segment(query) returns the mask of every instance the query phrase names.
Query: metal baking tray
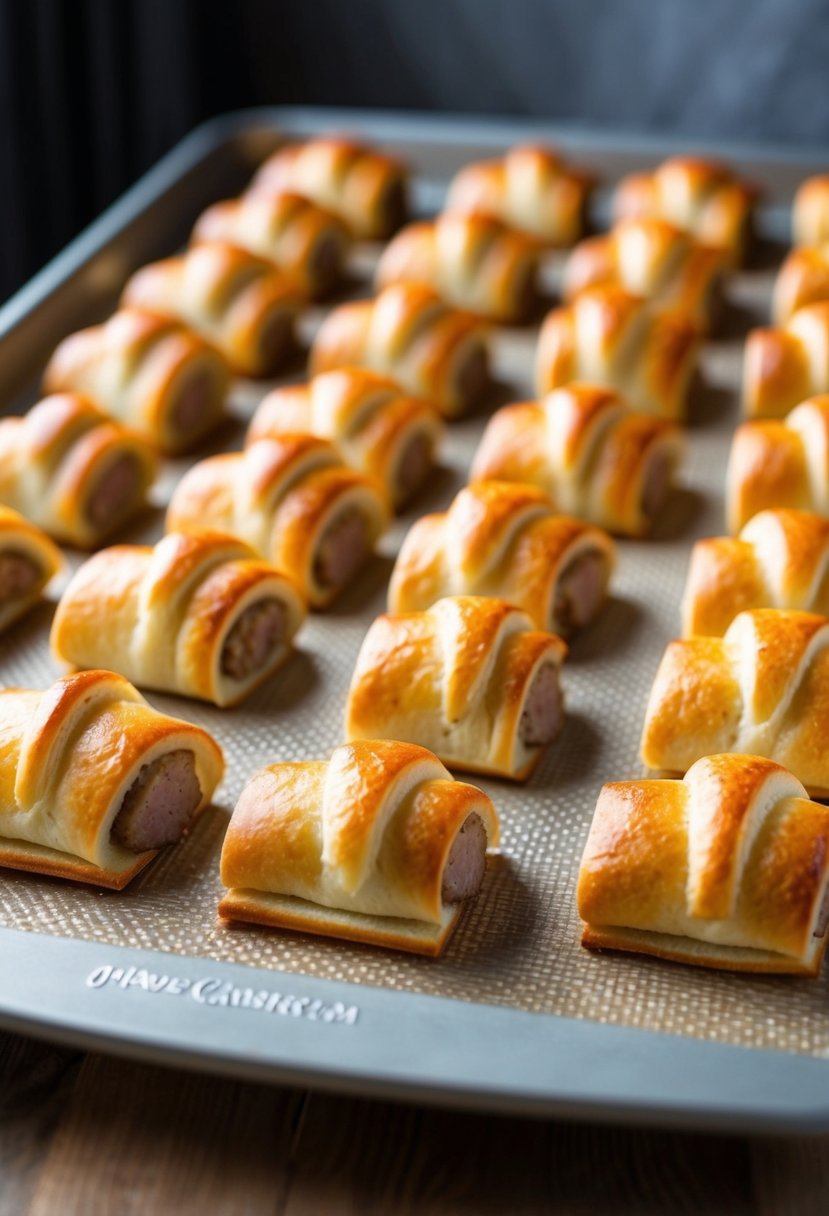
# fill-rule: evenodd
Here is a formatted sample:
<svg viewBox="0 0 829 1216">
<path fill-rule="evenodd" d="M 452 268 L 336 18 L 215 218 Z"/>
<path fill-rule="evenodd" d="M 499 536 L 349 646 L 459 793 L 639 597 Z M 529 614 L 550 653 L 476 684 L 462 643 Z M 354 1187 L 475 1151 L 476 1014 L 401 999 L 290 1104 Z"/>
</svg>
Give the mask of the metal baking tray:
<svg viewBox="0 0 829 1216">
<path fill-rule="evenodd" d="M 740 350 L 746 328 L 767 319 L 771 284 L 787 228 L 787 205 L 798 181 L 826 167 L 823 151 L 705 146 L 693 149 L 727 159 L 763 188 L 762 245 L 752 268 L 734 278 L 727 325 L 704 349 L 682 485 L 651 542 L 622 542 L 613 600 L 599 622 L 576 642 L 563 674 L 570 715 L 564 732 L 526 787 L 482 780 L 501 811 L 505 850 L 441 961 L 281 933 L 228 928 L 216 922 L 217 860 L 227 816 L 246 777 L 265 761 L 326 756 L 340 741 L 343 700 L 362 635 L 383 604 L 389 563 L 415 515 L 447 505 L 459 486 L 486 418 L 479 416 L 451 426 L 439 476 L 384 540 L 382 555 L 332 611 L 309 622 L 291 664 L 243 707 L 231 712 L 151 693 L 152 703 L 213 729 L 229 757 L 228 779 L 195 831 L 119 895 L 8 872 L 0 875 L 0 1025 L 72 1044 L 243 1077 L 493 1110 L 686 1126 L 786 1131 L 829 1129 L 829 973 L 817 981 L 717 974 L 651 960 L 582 951 L 574 902 L 575 875 L 600 783 L 641 774 L 637 743 L 648 692 L 663 646 L 678 629 L 678 604 L 693 538 L 722 532 L 723 475 L 730 436 L 738 417 Z M 456 167 L 530 137 L 551 141 L 601 177 L 593 220 L 607 221 L 609 191 L 620 174 L 653 164 L 683 144 L 539 123 L 333 110 L 271 109 L 238 113 L 201 126 L 0 310 L 0 398 L 6 411 L 19 411 L 36 398 L 39 373 L 56 342 L 68 332 L 106 316 L 131 270 L 180 246 L 203 207 L 242 188 L 258 163 L 286 136 L 335 131 L 360 133 L 408 159 L 415 172 L 416 210 L 435 211 Z M 52 607 L 46 604 L 0 640 L 2 683 L 43 687 L 59 673 L 46 644 Z M 498 332 L 494 343 L 501 401 L 529 397 L 536 327 Z M 269 385 L 238 383 L 232 396 L 237 422 L 221 439 L 225 446 L 240 447 L 245 420 Z M 154 518 L 132 531 L 132 540 L 160 536 L 163 500 L 185 464 L 167 462 Z M 355 292 L 366 294 L 374 250 L 357 251 Z M 306 341 L 323 313 L 317 308 L 304 319 Z M 546 270 L 554 287 L 561 260 L 553 258 Z"/>
</svg>

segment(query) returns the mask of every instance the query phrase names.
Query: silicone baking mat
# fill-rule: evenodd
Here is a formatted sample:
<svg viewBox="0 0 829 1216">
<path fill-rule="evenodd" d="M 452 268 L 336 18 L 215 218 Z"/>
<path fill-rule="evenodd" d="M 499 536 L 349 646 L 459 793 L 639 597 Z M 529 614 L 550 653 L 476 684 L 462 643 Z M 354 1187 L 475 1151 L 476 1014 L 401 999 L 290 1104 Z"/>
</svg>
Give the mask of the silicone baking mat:
<svg viewBox="0 0 829 1216">
<path fill-rule="evenodd" d="M 720 333 L 704 345 L 679 487 L 651 541 L 619 541 L 619 563 L 611 602 L 597 623 L 574 642 L 563 676 L 568 712 L 565 729 L 526 786 L 480 780 L 497 805 L 503 827 L 503 849 L 443 958 L 437 961 L 280 932 L 226 927 L 217 920 L 218 860 L 226 820 L 245 779 L 263 763 L 324 757 L 341 741 L 344 700 L 357 653 L 370 620 L 382 609 L 392 560 L 406 529 L 421 512 L 444 508 L 462 484 L 487 414 L 448 427 L 439 474 L 383 540 L 380 555 L 329 613 L 314 616 L 300 634 L 298 652 L 280 673 L 238 710 L 223 710 L 149 692 L 152 704 L 209 728 L 224 747 L 229 769 L 216 804 L 182 845 L 169 851 L 122 894 L 108 893 L 5 871 L 0 875 L 0 924 L 10 929 L 293 972 L 314 977 L 608 1023 L 751 1047 L 829 1057 L 829 967 L 819 981 L 736 976 L 581 949 L 574 893 L 579 861 L 601 782 L 642 775 L 638 743 L 649 688 L 664 646 L 678 631 L 678 607 L 693 539 L 723 532 L 723 483 L 730 438 L 737 419 L 742 340 L 748 327 L 766 320 L 777 256 L 764 246 L 758 264 L 729 280 L 729 311 Z M 43 687 L 61 672 L 46 645 L 52 609 L 46 604 L 0 640 L 0 678 L 4 685 Z M 468 160 L 501 146 L 497 133 L 478 143 L 402 138 L 385 144 L 414 162 L 421 210 L 436 206 L 452 170 Z M 530 397 L 536 325 L 495 333 L 493 346 L 499 387 L 491 404 Z M 218 168 L 215 187 L 195 205 L 184 186 L 167 200 L 164 223 L 156 222 L 155 257 L 174 250 L 203 204 L 228 192 Z M 619 171 L 654 163 L 654 149 L 620 155 L 594 138 L 581 147 L 575 134 L 570 155 L 598 170 L 608 188 Z M 225 449 L 241 446 L 245 423 L 269 384 L 239 383 L 233 394 L 234 425 L 221 438 Z M 92 310 L 104 317 L 134 258 L 122 241 L 106 262 L 105 289 Z M 161 534 L 163 501 L 184 465 L 167 463 L 155 514 L 129 537 L 150 542 Z M 770 165 L 765 176 L 777 183 L 780 202 L 806 167 Z M 374 252 L 363 248 L 355 258 L 355 293 L 366 293 Z M 307 341 L 324 312 L 315 309 L 302 322 Z M 553 289 L 562 259 L 552 256 L 544 272 Z M 13 411 L 34 398 L 31 390 L 6 406 Z M 252 170 L 260 142 L 244 153 Z"/>
</svg>

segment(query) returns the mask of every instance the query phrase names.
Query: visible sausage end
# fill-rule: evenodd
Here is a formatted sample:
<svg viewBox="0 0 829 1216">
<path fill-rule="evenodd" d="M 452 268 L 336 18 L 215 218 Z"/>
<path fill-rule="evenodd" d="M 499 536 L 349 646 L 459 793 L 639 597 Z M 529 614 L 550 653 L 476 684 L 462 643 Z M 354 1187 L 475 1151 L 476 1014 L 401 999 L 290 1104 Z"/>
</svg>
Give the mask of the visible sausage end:
<svg viewBox="0 0 829 1216">
<path fill-rule="evenodd" d="M 489 383 L 489 365 L 487 351 L 483 345 L 475 343 L 466 353 L 457 366 L 456 377 L 456 391 L 463 404 L 463 409 L 470 408 L 479 400 L 486 390 Z"/>
<path fill-rule="evenodd" d="M 318 585 L 330 589 L 338 589 L 346 586 L 367 558 L 370 546 L 367 519 L 361 511 L 352 508 L 343 512 L 332 521 L 324 531 L 319 543 L 314 561 L 313 576 Z"/>
<path fill-rule="evenodd" d="M 12 600 L 21 599 L 30 594 L 42 576 L 43 571 L 40 566 L 27 555 L 13 550 L 0 553 L 0 604 L 5 604 Z"/>
<path fill-rule="evenodd" d="M 170 411 L 170 425 L 177 435 L 185 440 L 198 435 L 209 429 L 213 419 L 212 384 L 211 378 L 205 370 L 187 380 L 177 397 Z"/>
<path fill-rule="evenodd" d="M 280 367 L 286 360 L 291 348 L 293 337 L 293 315 L 283 308 L 274 311 L 268 318 L 262 328 L 259 339 L 259 352 L 262 375 L 269 375 Z"/>
<path fill-rule="evenodd" d="M 829 885 L 826 886 L 824 893 L 813 936 L 816 938 L 823 938 L 829 926 Z"/>
<path fill-rule="evenodd" d="M 480 815 L 472 813 L 465 819 L 452 844 L 443 874 L 442 899 L 444 903 L 457 903 L 472 898 L 479 892 L 485 876 L 487 840 L 486 828 Z"/>
<path fill-rule="evenodd" d="M 608 563 L 604 555 L 598 552 L 587 552 L 579 555 L 564 568 L 556 584 L 550 624 L 551 630 L 565 637 L 590 623 L 596 616 L 604 603 L 609 573 Z"/>
<path fill-rule="evenodd" d="M 398 460 L 394 481 L 394 499 L 399 504 L 404 503 L 417 491 L 424 481 L 433 463 L 433 445 L 430 437 L 424 433 L 417 433 L 405 444 Z"/>
<path fill-rule="evenodd" d="M 670 455 L 664 451 L 657 451 L 651 459 L 645 471 L 641 502 L 643 512 L 648 520 L 654 520 L 662 509 L 670 491 L 673 467 Z"/>
<path fill-rule="evenodd" d="M 406 219 L 407 209 L 406 189 L 404 181 L 396 176 L 385 189 L 379 202 L 377 223 L 378 235 L 388 236 L 398 230 Z"/>
<path fill-rule="evenodd" d="M 339 284 L 343 277 L 343 266 L 342 245 L 334 235 L 327 233 L 319 240 L 311 253 L 308 270 L 314 294 L 319 297 L 327 297 Z"/>
<path fill-rule="evenodd" d="M 112 840 L 130 851 L 138 853 L 161 848 L 179 841 L 189 826 L 202 799 L 202 793 L 196 772 L 194 752 L 182 749 L 168 753 L 143 766 L 124 798 L 112 828 Z"/>
<path fill-rule="evenodd" d="M 275 650 L 284 643 L 286 620 L 284 605 L 279 600 L 273 598 L 261 600 L 248 606 L 231 628 L 225 640 L 220 660 L 222 673 L 236 680 L 243 680 L 266 667 Z"/>
<path fill-rule="evenodd" d="M 544 663 L 535 673 L 526 695 L 519 725 L 519 738 L 526 747 L 543 747 L 556 738 L 563 726 L 563 700 L 559 683 L 557 667 L 550 663 Z"/>
<path fill-rule="evenodd" d="M 96 531 L 109 531 L 135 508 L 139 496 L 141 484 L 141 471 L 137 458 L 129 452 L 117 458 L 102 474 L 93 485 L 86 504 L 86 518 Z"/>
</svg>

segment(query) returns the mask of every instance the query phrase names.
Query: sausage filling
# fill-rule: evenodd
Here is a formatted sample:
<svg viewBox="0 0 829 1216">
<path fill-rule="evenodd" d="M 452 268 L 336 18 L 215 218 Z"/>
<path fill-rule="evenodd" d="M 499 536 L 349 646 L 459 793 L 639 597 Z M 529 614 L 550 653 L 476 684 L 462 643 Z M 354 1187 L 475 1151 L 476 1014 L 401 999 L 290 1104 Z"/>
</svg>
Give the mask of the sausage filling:
<svg viewBox="0 0 829 1216">
<path fill-rule="evenodd" d="M 470 407 L 484 394 L 489 382 L 489 367 L 486 349 L 476 342 L 467 352 L 458 364 L 456 376 L 457 392 L 465 407 Z"/>
<path fill-rule="evenodd" d="M 536 267 L 534 262 L 530 261 L 523 265 L 517 274 L 513 286 L 513 305 L 515 318 L 519 321 L 525 321 L 533 314 L 539 303 L 539 297 L 536 274 Z"/>
<path fill-rule="evenodd" d="M 404 446 L 398 461 L 395 477 L 395 500 L 399 503 L 406 502 L 423 483 L 432 464 L 432 443 L 430 438 L 425 432 L 414 435 Z"/>
<path fill-rule="evenodd" d="M 535 673 L 526 696 L 519 724 L 519 738 L 526 747 L 541 747 L 551 742 L 560 732 L 563 722 L 563 700 L 559 684 L 557 667 L 549 663 L 544 663 Z"/>
<path fill-rule="evenodd" d="M 389 184 L 383 193 L 379 205 L 378 211 L 379 227 L 382 228 L 384 234 L 390 234 L 396 231 L 403 223 L 406 218 L 407 209 L 406 200 L 406 191 L 404 183 L 401 179 L 396 177 Z"/>
<path fill-rule="evenodd" d="M 813 936 L 816 938 L 823 938 L 829 926 L 829 885 L 827 885 L 823 898 L 817 920 Z"/>
<path fill-rule="evenodd" d="M 171 424 L 175 431 L 184 436 L 196 435 L 207 430 L 212 424 L 216 412 L 213 399 L 212 380 L 207 371 L 202 371 L 188 379 L 172 407 L 170 418 Z"/>
<path fill-rule="evenodd" d="M 641 502 L 643 512 L 648 519 L 655 519 L 664 505 L 670 489 L 672 462 L 667 452 L 657 452 L 648 463 L 645 473 Z"/>
<path fill-rule="evenodd" d="M 469 899 L 477 894 L 483 882 L 486 864 L 487 835 L 483 820 L 476 812 L 467 817 L 453 841 L 443 874 L 442 899 L 444 903 L 456 903 Z"/>
<path fill-rule="evenodd" d="M 243 680 L 266 667 L 275 650 L 283 644 L 285 633 L 285 609 L 280 601 L 272 598 L 261 600 L 248 606 L 242 613 L 227 635 L 221 654 L 221 672 L 235 680 Z"/>
<path fill-rule="evenodd" d="M 319 296 L 326 296 L 338 285 L 342 277 L 342 249 L 340 241 L 334 235 L 326 234 L 317 243 L 310 256 L 309 265 L 309 277 L 313 286 L 314 293 Z"/>
<path fill-rule="evenodd" d="M 0 605 L 26 596 L 31 593 L 42 576 L 42 568 L 28 556 L 13 550 L 0 553 Z"/>
<path fill-rule="evenodd" d="M 313 576 L 319 586 L 330 588 L 344 587 L 351 579 L 367 558 L 369 551 L 369 535 L 366 517 L 358 510 L 352 507 L 336 517 L 324 531 L 318 546 L 314 561 Z"/>
<path fill-rule="evenodd" d="M 140 466 L 134 455 L 125 452 L 108 466 L 94 484 L 86 505 L 86 516 L 88 521 L 96 530 L 103 531 L 110 530 L 134 509 L 140 492 L 141 478 Z"/>
<path fill-rule="evenodd" d="M 285 360 L 290 346 L 293 330 L 293 318 L 290 312 L 282 308 L 271 313 L 264 325 L 260 335 L 259 346 L 261 362 L 265 374 L 271 373 Z"/>
<path fill-rule="evenodd" d="M 550 624 L 551 630 L 565 637 L 590 623 L 599 612 L 605 599 L 608 574 L 608 566 L 605 557 L 600 552 L 584 552 L 573 559 L 559 576 L 556 586 Z"/>
<path fill-rule="evenodd" d="M 195 768 L 195 755 L 190 751 L 182 749 L 168 753 L 143 766 L 124 798 L 112 828 L 112 840 L 130 851 L 137 853 L 159 848 L 178 842 L 188 827 L 202 800 L 202 794 Z"/>
</svg>

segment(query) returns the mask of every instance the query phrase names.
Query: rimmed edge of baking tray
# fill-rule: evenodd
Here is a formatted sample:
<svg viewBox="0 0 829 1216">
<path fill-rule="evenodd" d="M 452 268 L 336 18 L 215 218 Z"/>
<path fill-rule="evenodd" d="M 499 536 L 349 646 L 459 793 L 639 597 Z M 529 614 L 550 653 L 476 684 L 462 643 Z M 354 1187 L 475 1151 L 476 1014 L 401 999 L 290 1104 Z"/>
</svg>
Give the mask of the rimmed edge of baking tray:
<svg viewBox="0 0 829 1216">
<path fill-rule="evenodd" d="M 492 1111 L 735 1132 L 817 1132 L 829 1129 L 829 1061 L 781 1052 L 722 1045 L 660 1033 L 319 979 L 296 974 L 0 928 L 0 1026 L 70 1045 L 253 1080 L 300 1084 L 322 1089 Z M 571 147 L 616 148 L 656 156 L 681 147 L 701 147 L 701 141 L 638 137 L 546 123 L 333 109 L 278 108 L 236 112 L 198 127 L 0 309 L 0 343 L 5 348 L 19 329 L 37 323 L 51 296 L 225 142 L 258 125 L 292 134 L 335 128 L 362 131 L 379 140 L 396 138 L 507 143 L 535 134 Z M 821 150 L 704 143 L 708 150 L 733 159 L 797 164 L 822 159 Z"/>
</svg>

